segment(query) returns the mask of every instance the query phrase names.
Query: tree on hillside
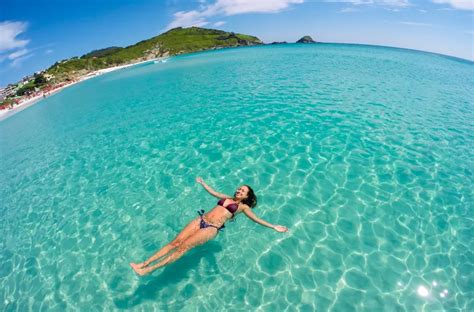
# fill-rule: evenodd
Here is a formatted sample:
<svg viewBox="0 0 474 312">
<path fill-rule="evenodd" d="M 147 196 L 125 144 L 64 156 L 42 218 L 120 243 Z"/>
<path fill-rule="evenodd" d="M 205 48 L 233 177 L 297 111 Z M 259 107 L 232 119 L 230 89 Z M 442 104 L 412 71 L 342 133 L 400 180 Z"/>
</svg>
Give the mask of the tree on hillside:
<svg viewBox="0 0 474 312">
<path fill-rule="evenodd" d="M 30 93 L 34 92 L 35 88 L 35 84 L 30 82 L 30 83 L 27 84 L 18 89 L 18 91 L 16 93 L 17 96 L 21 96 L 30 94 Z"/>
<path fill-rule="evenodd" d="M 34 84 L 37 86 L 39 86 L 45 84 L 47 81 L 45 77 L 44 78 L 43 74 L 35 74 Z"/>
</svg>

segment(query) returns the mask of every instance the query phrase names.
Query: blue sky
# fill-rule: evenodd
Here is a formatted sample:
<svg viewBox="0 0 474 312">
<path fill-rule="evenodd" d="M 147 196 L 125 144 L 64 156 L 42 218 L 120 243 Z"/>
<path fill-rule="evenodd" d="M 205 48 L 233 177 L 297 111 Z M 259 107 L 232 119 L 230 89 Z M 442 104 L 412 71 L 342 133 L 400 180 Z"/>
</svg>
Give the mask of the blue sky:
<svg viewBox="0 0 474 312">
<path fill-rule="evenodd" d="M 112 46 L 126 46 L 157 35 L 166 30 L 178 26 L 199 26 L 255 35 L 265 42 L 280 41 L 294 42 L 304 35 L 311 35 L 316 41 L 372 44 L 408 48 L 439 53 L 474 60 L 474 0 L 345 0 L 199 0 L 193 1 L 175 0 L 161 1 L 137 0 L 133 1 L 115 0 L 92 1 L 88 0 L 28 0 L 0 0 L 0 87 L 18 81 L 24 76 L 49 67 L 56 61 L 84 54 L 92 50 Z"/>
</svg>

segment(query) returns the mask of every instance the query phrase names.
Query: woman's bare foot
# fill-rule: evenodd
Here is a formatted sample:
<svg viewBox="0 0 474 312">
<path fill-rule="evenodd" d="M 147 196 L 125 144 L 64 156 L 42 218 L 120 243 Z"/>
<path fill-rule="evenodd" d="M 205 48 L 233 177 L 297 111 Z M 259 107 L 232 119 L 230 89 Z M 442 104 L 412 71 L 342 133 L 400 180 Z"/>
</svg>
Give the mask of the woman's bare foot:
<svg viewBox="0 0 474 312">
<path fill-rule="evenodd" d="M 138 275 L 143 276 L 147 274 L 148 274 L 148 272 L 147 270 L 142 268 L 141 266 L 142 264 L 129 263 L 132 268 Z"/>
<path fill-rule="evenodd" d="M 140 263 L 133 263 L 135 262 L 130 263 L 130 266 L 132 266 L 142 269 L 147 266 L 149 265 L 145 262 L 147 261 Z"/>
</svg>

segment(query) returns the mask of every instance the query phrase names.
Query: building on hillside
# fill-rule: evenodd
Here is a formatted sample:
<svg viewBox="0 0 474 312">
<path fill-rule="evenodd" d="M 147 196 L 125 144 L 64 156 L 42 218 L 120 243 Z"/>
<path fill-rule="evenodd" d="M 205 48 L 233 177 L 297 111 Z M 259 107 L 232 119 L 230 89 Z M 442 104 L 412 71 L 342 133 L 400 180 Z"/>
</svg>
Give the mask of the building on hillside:
<svg viewBox="0 0 474 312">
<path fill-rule="evenodd" d="M 53 79 L 54 79 L 54 75 L 46 73 L 43 74 L 43 75 L 46 80 L 49 81 Z"/>
<path fill-rule="evenodd" d="M 32 79 L 33 79 L 33 76 L 26 76 L 22 78 L 21 82 L 27 83 L 28 82 Z"/>
<path fill-rule="evenodd" d="M 18 88 L 18 86 L 17 85 L 9 84 L 7 87 L 3 88 L 0 92 L 0 96 L 2 99 L 2 100 L 7 97 L 15 94 Z"/>
</svg>

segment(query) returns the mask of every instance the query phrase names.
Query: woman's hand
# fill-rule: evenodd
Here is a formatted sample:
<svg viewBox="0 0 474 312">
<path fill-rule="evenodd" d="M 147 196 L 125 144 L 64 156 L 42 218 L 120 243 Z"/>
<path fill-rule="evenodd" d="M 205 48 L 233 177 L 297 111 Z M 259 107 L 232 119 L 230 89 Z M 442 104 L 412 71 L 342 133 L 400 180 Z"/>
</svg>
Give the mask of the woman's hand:
<svg viewBox="0 0 474 312">
<path fill-rule="evenodd" d="M 204 183 L 204 182 L 201 177 L 196 177 L 196 182 L 200 184 Z"/>
<path fill-rule="evenodd" d="M 288 230 L 289 229 L 284 226 L 280 225 L 276 225 L 275 227 L 274 225 L 274 230 L 276 230 L 278 232 L 287 232 Z"/>
</svg>

